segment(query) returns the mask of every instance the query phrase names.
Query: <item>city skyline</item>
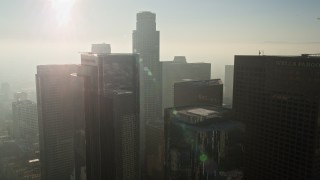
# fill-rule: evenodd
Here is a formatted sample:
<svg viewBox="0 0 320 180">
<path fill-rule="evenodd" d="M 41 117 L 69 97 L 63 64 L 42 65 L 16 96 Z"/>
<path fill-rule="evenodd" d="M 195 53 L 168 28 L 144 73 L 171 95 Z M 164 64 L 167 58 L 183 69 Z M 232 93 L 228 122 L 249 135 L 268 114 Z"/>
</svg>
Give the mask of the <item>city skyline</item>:
<svg viewBox="0 0 320 180">
<path fill-rule="evenodd" d="M 0 69 L 0 180 L 31 178 L 35 180 L 68 179 L 76 180 L 125 179 L 135 180 L 222 179 L 316 179 L 320 178 L 320 31 L 320 1 L 312 0 L 305 2 L 297 0 L 286 2 L 251 0 L 220 2 L 216 0 L 190 1 L 154 1 L 140 0 L 134 1 L 96 0 L 91 2 L 84 0 L 4 0 L 0 10 Z"/>
<path fill-rule="evenodd" d="M 27 83 L 32 84 L 35 65 L 46 64 L 79 63 L 79 52 L 89 51 L 91 43 L 110 43 L 114 52 L 131 52 L 132 48 L 131 30 L 135 28 L 135 20 L 134 15 L 138 12 L 146 10 L 156 13 L 158 18 L 157 23 L 161 33 L 160 61 L 170 60 L 177 55 L 185 56 L 192 62 L 208 62 L 214 64 L 212 74 L 214 78 L 223 77 L 224 64 L 233 64 L 233 54 L 258 54 L 258 50 L 263 50 L 266 55 L 299 55 L 303 53 L 319 53 L 320 40 L 319 29 L 320 29 L 319 12 L 320 2 L 314 0 L 306 2 L 294 1 L 287 2 L 265 1 L 256 1 L 248 0 L 239 2 L 233 1 L 228 2 L 204 1 L 200 3 L 179 1 L 171 2 L 166 1 L 156 2 L 142 0 L 133 2 L 119 1 L 96 1 L 90 2 L 82 0 L 70 0 L 66 1 L 56 0 L 42 1 L 38 0 L 21 2 L 16 0 L 2 2 L 0 9 L 0 23 L 2 27 L 0 31 L 0 59 L 2 63 L 0 70 L 0 82 L 10 78 L 20 83 L 17 72 L 30 79 Z M 22 63 L 24 68 L 18 68 L 19 71 L 10 71 L 16 63 Z M 123 9 L 120 14 L 117 9 Z"/>
</svg>

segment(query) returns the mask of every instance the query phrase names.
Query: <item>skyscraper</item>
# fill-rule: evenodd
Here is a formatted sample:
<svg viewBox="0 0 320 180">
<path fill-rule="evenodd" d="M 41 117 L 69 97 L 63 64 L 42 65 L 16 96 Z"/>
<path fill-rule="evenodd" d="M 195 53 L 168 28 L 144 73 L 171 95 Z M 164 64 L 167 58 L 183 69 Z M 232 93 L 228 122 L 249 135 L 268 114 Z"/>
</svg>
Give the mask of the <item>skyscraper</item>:
<svg viewBox="0 0 320 180">
<path fill-rule="evenodd" d="M 164 123 L 160 121 L 157 122 L 153 121 L 152 122 L 148 122 L 146 125 L 146 160 L 146 179 L 159 180 L 164 180 L 164 154 L 165 156 L 164 149 Z"/>
<path fill-rule="evenodd" d="M 222 106 L 223 92 L 223 84 L 221 80 L 219 79 L 210 79 L 212 80 L 192 81 L 188 81 L 178 82 L 174 84 L 174 106 L 200 105 L 207 105 Z"/>
<path fill-rule="evenodd" d="M 165 172 L 166 180 L 185 180 L 204 179 L 208 180 L 225 179 L 232 177 L 242 176 L 242 163 L 243 145 L 241 137 L 244 128 L 242 124 L 234 121 L 234 118 L 229 110 L 221 107 L 209 106 L 186 106 L 182 107 L 166 108 L 165 115 Z"/>
<path fill-rule="evenodd" d="M 233 88 L 233 80 L 234 70 L 234 66 L 232 65 L 225 65 L 225 72 L 224 89 L 224 104 L 229 107 L 232 107 Z"/>
<path fill-rule="evenodd" d="M 156 14 L 149 12 L 139 12 L 137 16 L 136 30 L 133 31 L 133 53 L 139 53 L 140 59 L 140 75 L 141 82 L 140 86 L 141 102 L 141 117 L 144 122 L 150 121 L 154 121 L 160 119 L 161 115 L 161 69 L 159 59 L 160 42 L 159 41 L 159 31 L 156 30 Z"/>
<path fill-rule="evenodd" d="M 316 56 L 301 55 L 288 57 L 284 56 L 235 56 L 234 77 L 234 88 L 233 107 L 236 117 L 246 125 L 246 133 L 245 137 L 246 147 L 246 161 L 245 165 L 246 169 L 245 173 L 246 179 L 319 179 L 320 175 L 320 145 L 319 141 L 320 135 L 320 124 L 319 120 L 320 100 L 320 58 Z"/>
<path fill-rule="evenodd" d="M 173 61 L 165 61 L 161 62 L 162 72 L 162 105 L 163 109 L 162 112 L 166 108 L 172 107 L 174 104 L 174 83 L 182 81 L 187 79 L 192 80 L 209 80 L 211 75 L 211 64 L 209 63 L 187 63 L 186 57 L 182 56 L 175 56 Z"/>
<path fill-rule="evenodd" d="M 136 180 L 140 179 L 139 152 L 139 130 L 140 126 L 139 115 L 140 111 L 139 96 L 139 62 L 138 55 L 134 54 L 94 54 L 89 53 L 81 55 L 82 71 L 77 75 L 84 78 L 85 92 L 85 98 L 86 154 L 86 168 L 88 180 L 97 180 L 112 179 L 119 180 L 125 179 Z"/>
<path fill-rule="evenodd" d="M 73 115 L 74 120 L 73 124 L 74 132 L 73 136 L 74 148 L 74 173 L 73 171 L 74 180 L 86 180 L 86 136 L 85 129 L 86 131 L 85 120 L 84 95 L 84 80 L 83 78 L 79 78 L 74 74 L 70 75 L 72 76 L 70 84 L 71 86 L 75 86 L 78 88 L 75 88 L 72 94 L 73 108 L 74 108 Z M 80 69 L 79 67 L 79 71 L 74 73 L 80 73 Z"/>
<path fill-rule="evenodd" d="M 73 169 L 74 157 L 73 150 L 73 137 L 74 131 L 73 127 L 74 117 L 74 109 L 73 94 L 78 87 L 79 86 L 70 86 L 71 78 L 70 74 L 77 72 L 79 65 L 42 65 L 37 67 L 36 81 L 37 95 L 39 129 L 40 149 L 41 175 L 41 180 L 56 180 L 58 179 L 65 180 L 69 179 Z"/>
<path fill-rule="evenodd" d="M 141 135 L 140 139 L 141 143 L 141 164 L 145 164 L 145 146 L 146 133 L 145 124 L 150 121 L 160 121 L 162 113 L 161 82 L 161 69 L 159 60 L 160 42 L 159 38 L 160 34 L 156 29 L 156 15 L 151 12 L 139 12 L 137 15 L 136 30 L 133 31 L 133 53 L 139 53 L 140 59 L 139 58 L 140 66 L 140 112 L 141 116 L 140 119 L 141 123 L 140 130 Z M 145 172 L 145 167 L 144 165 L 142 171 Z M 141 178 L 144 179 L 144 172 Z"/>
</svg>

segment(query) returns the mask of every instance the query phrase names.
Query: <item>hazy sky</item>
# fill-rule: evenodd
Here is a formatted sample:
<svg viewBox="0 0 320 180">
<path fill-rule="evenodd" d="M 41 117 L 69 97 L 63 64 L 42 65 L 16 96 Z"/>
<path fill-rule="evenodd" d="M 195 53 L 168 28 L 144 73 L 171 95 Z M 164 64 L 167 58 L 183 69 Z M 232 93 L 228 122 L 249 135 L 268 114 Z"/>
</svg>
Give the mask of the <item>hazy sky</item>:
<svg viewBox="0 0 320 180">
<path fill-rule="evenodd" d="M 257 54 L 259 49 L 264 50 L 265 54 L 296 55 L 303 53 L 320 53 L 320 20 L 316 20 L 320 15 L 320 0 L 226 0 L 222 1 L 212 0 L 106 0 L 0 0 L 0 82 L 26 75 L 33 78 L 36 64 L 61 63 L 80 63 L 79 51 L 90 51 L 90 43 L 110 42 L 113 52 L 131 52 L 132 32 L 135 28 L 136 13 L 140 11 L 151 11 L 157 13 L 157 27 L 160 32 L 161 42 L 161 60 L 171 60 L 174 55 L 185 55 L 190 62 L 204 61 L 212 63 L 214 76 L 221 76 L 224 64 L 232 64 L 234 54 Z M 14 67 L 20 63 L 19 71 L 15 71 Z"/>
</svg>

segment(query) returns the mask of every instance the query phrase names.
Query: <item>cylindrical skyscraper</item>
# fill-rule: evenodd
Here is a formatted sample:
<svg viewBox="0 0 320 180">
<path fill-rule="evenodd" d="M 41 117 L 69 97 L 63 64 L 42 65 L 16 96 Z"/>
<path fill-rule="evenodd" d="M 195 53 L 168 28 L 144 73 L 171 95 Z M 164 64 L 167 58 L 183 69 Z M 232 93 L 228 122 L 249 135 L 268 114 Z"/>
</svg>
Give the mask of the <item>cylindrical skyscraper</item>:
<svg viewBox="0 0 320 180">
<path fill-rule="evenodd" d="M 161 119 L 161 110 L 162 106 L 161 97 L 161 69 L 159 59 L 159 31 L 156 30 L 156 14 L 149 12 L 141 12 L 137 14 L 137 24 L 136 30 L 133 31 L 133 52 L 140 54 L 140 112 L 141 116 L 140 123 L 141 131 L 140 131 L 141 150 L 142 176 L 144 176 L 145 168 L 145 136 L 146 138 L 145 124 L 148 122 L 157 121 Z"/>
</svg>

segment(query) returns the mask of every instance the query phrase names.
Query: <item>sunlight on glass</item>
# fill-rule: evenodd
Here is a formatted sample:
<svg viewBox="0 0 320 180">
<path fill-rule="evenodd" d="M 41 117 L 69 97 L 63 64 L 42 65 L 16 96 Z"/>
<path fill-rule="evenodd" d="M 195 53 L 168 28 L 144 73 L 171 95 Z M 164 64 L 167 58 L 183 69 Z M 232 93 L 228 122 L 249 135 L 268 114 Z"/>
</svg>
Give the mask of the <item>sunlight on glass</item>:
<svg viewBox="0 0 320 180">
<path fill-rule="evenodd" d="M 72 10 L 76 1 L 77 0 L 50 0 L 51 4 L 56 16 L 56 18 L 59 24 L 60 25 L 62 26 L 68 24 L 71 20 L 72 14 Z"/>
</svg>

